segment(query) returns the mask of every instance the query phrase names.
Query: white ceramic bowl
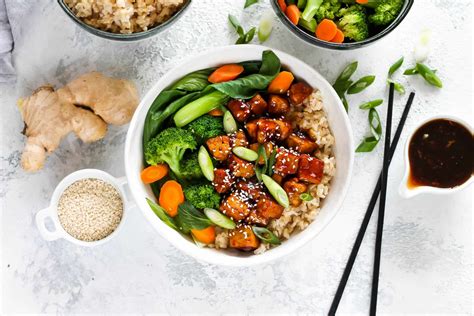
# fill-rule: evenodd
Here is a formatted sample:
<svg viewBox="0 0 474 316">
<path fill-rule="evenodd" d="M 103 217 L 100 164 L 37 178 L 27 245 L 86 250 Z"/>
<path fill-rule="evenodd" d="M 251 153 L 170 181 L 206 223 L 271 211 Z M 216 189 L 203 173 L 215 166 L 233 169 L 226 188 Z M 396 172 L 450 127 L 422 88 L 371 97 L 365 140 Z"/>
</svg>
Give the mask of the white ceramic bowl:
<svg viewBox="0 0 474 316">
<path fill-rule="evenodd" d="M 64 239 L 70 242 L 81 246 L 92 247 L 100 245 L 110 240 L 116 235 L 123 225 L 127 209 L 132 203 L 126 199 L 124 188 L 127 182 L 125 178 L 116 178 L 105 172 L 97 169 L 83 169 L 72 173 L 67 176 L 59 183 L 55 189 L 51 199 L 50 205 L 37 213 L 35 218 L 37 226 L 41 235 L 45 240 L 50 241 L 60 239 Z M 123 206 L 123 212 L 121 221 L 114 231 L 106 237 L 100 240 L 90 242 L 79 240 L 75 238 L 65 231 L 60 223 L 57 211 L 57 206 L 60 198 L 65 189 L 76 181 L 88 178 L 93 178 L 105 181 L 115 187 L 115 188 L 122 198 Z M 53 226 L 51 230 L 46 227 L 46 221 L 49 217 Z"/>
<path fill-rule="evenodd" d="M 145 197 L 156 200 L 149 186 L 142 183 L 140 179 L 140 173 L 143 168 L 142 147 L 142 134 L 147 111 L 158 94 L 164 89 L 180 78 L 191 72 L 213 66 L 250 60 L 261 60 L 261 53 L 269 48 L 253 45 L 236 45 L 213 49 L 186 60 L 163 76 L 148 92 L 142 100 L 131 121 L 126 140 L 125 151 L 125 168 L 129 186 L 138 206 L 144 215 L 161 236 L 183 252 L 199 260 L 221 265 L 238 266 L 246 266 L 263 263 L 286 256 L 314 238 L 332 219 L 339 209 L 347 192 L 352 172 L 354 153 L 353 136 L 348 118 L 340 100 L 330 84 L 315 70 L 301 61 L 285 53 L 273 50 L 281 60 L 283 66 L 293 72 L 296 77 L 305 81 L 312 86 L 321 90 L 324 100 L 324 106 L 335 141 L 334 153 L 336 160 L 336 174 L 331 183 L 331 188 L 316 219 L 303 231 L 294 235 L 279 246 L 260 255 L 251 255 L 234 251 L 226 251 L 197 247 L 191 239 L 186 238 L 166 225 L 155 215 L 146 202 Z"/>
<path fill-rule="evenodd" d="M 399 194 L 404 198 L 411 198 L 420 194 L 450 194 L 461 190 L 467 187 L 474 182 L 474 176 L 471 175 L 470 179 L 462 184 L 452 188 L 440 188 L 428 186 L 418 186 L 413 188 L 409 187 L 408 182 L 410 174 L 409 147 L 412 138 L 416 131 L 422 126 L 428 122 L 438 119 L 444 119 L 453 121 L 459 123 L 471 132 L 472 135 L 473 129 L 469 123 L 457 117 L 450 115 L 439 115 L 431 117 L 423 121 L 414 128 L 409 135 L 406 141 L 404 151 L 404 155 L 405 171 L 403 179 L 399 187 Z"/>
</svg>

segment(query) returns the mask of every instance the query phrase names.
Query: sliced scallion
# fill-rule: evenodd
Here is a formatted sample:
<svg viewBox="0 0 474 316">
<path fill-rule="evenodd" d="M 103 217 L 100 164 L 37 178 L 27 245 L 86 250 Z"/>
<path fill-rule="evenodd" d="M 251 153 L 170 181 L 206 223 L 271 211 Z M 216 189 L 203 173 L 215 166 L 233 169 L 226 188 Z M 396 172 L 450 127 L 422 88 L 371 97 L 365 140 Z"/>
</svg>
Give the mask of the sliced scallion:
<svg viewBox="0 0 474 316">
<path fill-rule="evenodd" d="M 231 219 L 224 215 L 220 212 L 214 209 L 209 208 L 205 208 L 204 211 L 205 214 L 212 223 L 223 228 L 230 229 L 234 229 L 236 225 Z"/>
<path fill-rule="evenodd" d="M 262 177 L 263 182 L 270 193 L 280 205 L 284 207 L 288 207 L 289 205 L 289 199 L 287 194 L 285 191 L 277 182 L 267 175 L 263 174 Z"/>
<path fill-rule="evenodd" d="M 208 152 L 204 146 L 201 146 L 198 153 L 198 162 L 200 167 L 203 174 L 207 180 L 212 181 L 214 180 L 214 168 L 211 157 L 210 156 Z"/>
<path fill-rule="evenodd" d="M 268 229 L 263 227 L 253 226 L 252 229 L 256 236 L 261 240 L 267 243 L 272 244 L 277 244 L 275 245 L 281 244 L 281 242 L 278 237 L 269 230 Z"/>
</svg>

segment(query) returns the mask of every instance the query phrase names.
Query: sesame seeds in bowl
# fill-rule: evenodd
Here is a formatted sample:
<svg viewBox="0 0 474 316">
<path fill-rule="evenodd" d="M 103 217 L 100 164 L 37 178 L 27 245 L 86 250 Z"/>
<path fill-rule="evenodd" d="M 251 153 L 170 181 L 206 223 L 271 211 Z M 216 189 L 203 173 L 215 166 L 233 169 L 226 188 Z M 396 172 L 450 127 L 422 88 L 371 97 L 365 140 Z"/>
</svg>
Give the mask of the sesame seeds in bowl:
<svg viewBox="0 0 474 316">
<path fill-rule="evenodd" d="M 96 246 L 107 242 L 117 234 L 123 223 L 129 203 L 124 192 L 124 187 L 127 182 L 123 179 L 114 177 L 103 171 L 95 169 L 84 169 L 72 173 L 63 179 L 56 188 L 52 196 L 50 206 L 36 213 L 36 224 L 42 237 L 49 241 L 63 239 L 75 244 L 88 247 Z M 46 224 L 48 220 L 54 224 L 49 229 Z"/>
<path fill-rule="evenodd" d="M 79 180 L 68 186 L 61 196 L 57 207 L 59 220 L 65 231 L 73 237 L 80 240 L 88 242 L 100 240 L 110 235 L 117 227 L 122 219 L 123 209 L 123 203 L 119 193 L 111 184 L 99 179 L 88 178 Z"/>
</svg>

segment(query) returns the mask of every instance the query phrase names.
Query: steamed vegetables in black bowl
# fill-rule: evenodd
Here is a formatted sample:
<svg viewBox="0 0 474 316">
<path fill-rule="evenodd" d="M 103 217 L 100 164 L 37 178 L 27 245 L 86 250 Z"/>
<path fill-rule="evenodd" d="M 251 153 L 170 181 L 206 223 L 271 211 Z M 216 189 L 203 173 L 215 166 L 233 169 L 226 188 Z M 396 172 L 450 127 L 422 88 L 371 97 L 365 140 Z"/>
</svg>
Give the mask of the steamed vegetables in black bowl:
<svg viewBox="0 0 474 316">
<path fill-rule="evenodd" d="M 413 0 L 272 0 L 272 4 L 281 20 L 299 37 L 312 44 L 323 47 L 337 49 L 350 49 L 364 46 L 381 38 L 397 27 L 406 15 L 413 4 Z"/>
<path fill-rule="evenodd" d="M 228 247 L 242 251 L 254 251 L 262 244 L 278 245 L 282 241 L 267 227 L 271 220 L 279 218 L 287 207 L 297 206 L 311 199 L 310 185 L 320 183 L 323 176 L 324 162 L 315 156 L 319 146 L 305 132 L 292 125 L 287 116 L 292 107 L 299 106 L 315 91 L 309 85 L 296 79 L 290 71 L 282 70 L 279 58 L 270 50 L 263 52 L 261 61 L 251 61 L 195 71 L 185 76 L 160 93 L 151 106 L 146 116 L 143 133 L 143 148 L 145 167 L 141 174 L 141 180 L 152 188 L 156 201 L 148 199 L 148 203 L 157 216 L 170 227 L 194 240 L 200 246 L 217 244 L 216 235 L 219 230 L 228 230 Z"/>
</svg>

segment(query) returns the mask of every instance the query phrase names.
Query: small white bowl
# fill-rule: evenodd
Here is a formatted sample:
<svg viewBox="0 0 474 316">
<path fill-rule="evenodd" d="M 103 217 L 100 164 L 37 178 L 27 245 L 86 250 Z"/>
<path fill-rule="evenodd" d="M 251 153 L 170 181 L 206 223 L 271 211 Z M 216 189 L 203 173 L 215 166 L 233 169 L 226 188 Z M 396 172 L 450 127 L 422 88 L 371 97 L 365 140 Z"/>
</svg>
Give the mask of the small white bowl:
<svg viewBox="0 0 474 316">
<path fill-rule="evenodd" d="M 450 120 L 456 122 L 460 124 L 473 133 L 473 130 L 469 123 L 457 117 L 450 115 L 438 115 L 429 118 L 423 121 L 414 128 L 409 135 L 406 141 L 404 151 L 404 155 L 405 171 L 403 179 L 399 187 L 399 193 L 402 197 L 407 199 L 416 196 L 420 194 L 439 194 L 437 195 L 450 194 L 459 191 L 467 187 L 474 181 L 474 177 L 471 175 L 470 179 L 458 186 L 451 188 L 441 188 L 429 186 L 418 186 L 413 188 L 408 185 L 410 173 L 409 146 L 412 138 L 416 131 L 422 126 L 428 122 L 434 120 L 439 119 L 443 119 Z"/>
<path fill-rule="evenodd" d="M 120 178 L 116 178 L 103 171 L 95 169 L 84 169 L 72 173 L 67 176 L 59 183 L 55 189 L 51 199 L 50 206 L 40 211 L 36 215 L 36 224 L 42 237 L 48 241 L 56 240 L 61 238 L 78 245 L 88 247 L 92 247 L 100 245 L 112 239 L 118 232 L 123 225 L 127 207 L 130 202 L 126 198 L 124 187 L 127 182 L 125 177 Z M 113 232 L 105 238 L 95 241 L 83 241 L 75 238 L 65 231 L 60 223 L 57 211 L 58 202 L 65 189 L 76 181 L 88 178 L 93 178 L 105 181 L 113 186 L 121 196 L 123 207 L 123 211 L 121 220 L 119 224 Z M 48 218 L 52 221 L 54 228 L 53 230 L 49 230 L 46 226 L 46 219 Z"/>
<path fill-rule="evenodd" d="M 321 209 L 315 220 L 303 231 L 293 235 L 279 246 L 259 255 L 251 255 L 234 251 L 219 250 L 197 247 L 192 240 L 183 236 L 163 223 L 150 208 L 145 199 L 156 200 L 149 185 L 144 185 L 139 177 L 143 167 L 142 137 L 145 118 L 149 108 L 159 93 L 178 79 L 194 71 L 224 64 L 252 60 L 261 60 L 262 52 L 271 48 L 254 45 L 235 45 L 216 48 L 188 59 L 164 75 L 148 92 L 142 100 L 131 121 L 126 140 L 125 149 L 125 168 L 129 186 L 139 208 L 147 219 L 160 235 L 185 253 L 199 260 L 215 264 L 234 266 L 248 266 L 271 261 L 288 255 L 311 240 L 324 229 L 333 218 L 341 206 L 349 186 L 353 166 L 354 154 L 353 136 L 347 114 L 338 96 L 330 84 L 315 70 L 298 59 L 287 54 L 273 49 L 280 59 L 283 66 L 293 72 L 297 78 L 304 80 L 311 86 L 320 90 L 323 96 L 325 109 L 332 132 L 335 138 L 334 154 L 336 161 L 336 174 L 332 180 L 330 192 L 324 201 Z"/>
</svg>

